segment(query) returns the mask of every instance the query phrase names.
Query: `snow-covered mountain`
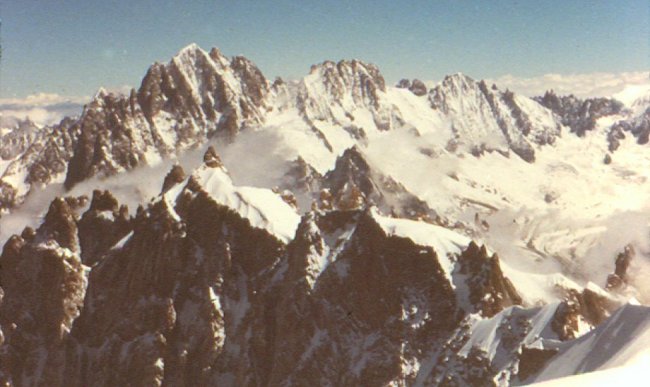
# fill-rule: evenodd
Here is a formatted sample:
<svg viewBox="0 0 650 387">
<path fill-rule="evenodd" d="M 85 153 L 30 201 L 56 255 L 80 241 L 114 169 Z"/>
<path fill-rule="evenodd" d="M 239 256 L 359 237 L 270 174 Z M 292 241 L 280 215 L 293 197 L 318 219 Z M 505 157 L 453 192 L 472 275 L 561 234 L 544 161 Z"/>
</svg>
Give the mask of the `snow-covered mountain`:
<svg viewBox="0 0 650 387">
<path fill-rule="evenodd" d="M 650 105 L 643 92 L 627 93 L 621 102 L 607 97 L 585 100 L 548 93 L 533 100 L 461 74 L 450 75 L 430 90 L 418 79 L 388 87 L 377 66 L 356 60 L 316 64 L 302 80 L 269 82 L 251 61 L 189 45 L 168 63 L 151 65 L 139 89 L 122 96 L 100 90 L 77 117 L 43 129 L 27 122 L 1 134 L 0 234 L 6 243 L 0 259 L 0 380 L 9 385 L 292 385 L 515 385 L 625 365 L 643 354 L 643 345 L 617 335 L 620 326 L 642 327 L 645 306 L 650 294 L 643 278 L 647 270 L 649 157 L 644 144 L 648 142 Z M 622 361 L 600 362 L 591 354 L 594 343 L 610 343 L 626 353 L 611 352 Z"/>
</svg>

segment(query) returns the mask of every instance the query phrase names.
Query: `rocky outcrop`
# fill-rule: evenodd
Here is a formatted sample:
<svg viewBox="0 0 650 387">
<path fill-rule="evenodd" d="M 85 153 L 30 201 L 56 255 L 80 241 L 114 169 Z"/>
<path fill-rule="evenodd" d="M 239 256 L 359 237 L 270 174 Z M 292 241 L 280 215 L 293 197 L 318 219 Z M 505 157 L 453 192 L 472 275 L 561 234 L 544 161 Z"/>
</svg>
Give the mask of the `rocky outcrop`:
<svg viewBox="0 0 650 387">
<path fill-rule="evenodd" d="M 440 224 L 437 213 L 394 178 L 377 171 L 364 153 L 362 144 L 392 128 L 420 136 L 415 127 L 406 127 L 392 99 L 423 105 L 432 120 L 439 112 L 454 133 L 455 152 L 515 154 L 532 163 L 539 147 L 554 143 L 560 134 L 560 118 L 536 102 L 456 74 L 429 91 L 420 80 L 399 82 L 413 93 L 388 91 L 377 67 L 357 61 L 325 62 L 313 67 L 309 76 L 297 82 L 276 81 L 271 87 L 258 69 L 244 57 L 225 58 L 216 48 L 208 53 L 190 45 L 166 64 L 153 64 L 139 89 L 123 97 L 100 90 L 79 119 L 41 130 L 51 138 L 24 127 L 7 137 L 1 157 L 19 161 L 0 184 L 6 203 L 14 203 L 35 184 L 45 185 L 66 175 L 68 188 L 92 176 L 102 177 L 154 163 L 217 137 L 220 144 L 266 122 L 282 126 L 285 113 L 300 136 L 315 134 L 332 154 L 342 152 L 330 170 L 321 174 L 301 157 L 307 154 L 287 147 L 294 160 L 285 164 L 277 187 L 270 189 L 236 185 L 214 147 L 207 147 L 201 166 L 187 175 L 179 165 L 172 167 L 162 183 L 162 192 L 131 216 L 109 191 L 95 191 L 88 209 L 84 198 L 56 199 L 38 230 L 27 228 L 6 243 L 0 263 L 0 382 L 16 385 L 80 386 L 93 385 L 500 385 L 527 380 L 548 364 L 563 345 L 606 320 L 621 303 L 615 290 L 625 286 L 631 252 L 627 251 L 618 258 L 606 292 L 594 286 L 565 292 L 564 301 L 536 307 L 526 305 L 503 271 L 497 254 Z M 620 141 L 628 132 L 643 139 L 644 129 L 620 127 L 611 137 Z M 475 227 L 486 232 L 491 227 L 476 214 Z M 589 109 L 584 122 L 566 123 L 587 132 Z M 471 224 L 457 222 L 457 230 L 471 234 Z M 422 154 L 435 159 L 439 149 L 421 149 Z M 453 185 L 466 178 L 450 172 Z"/>
<path fill-rule="evenodd" d="M 401 79 L 395 87 L 407 89 L 417 96 L 423 96 L 427 94 L 428 90 L 426 86 L 422 81 L 418 79 L 413 79 L 411 82 L 407 79 Z"/>
<path fill-rule="evenodd" d="M 631 245 L 625 247 L 623 252 L 619 253 L 615 261 L 615 271 L 607 277 L 606 289 L 611 291 L 620 290 L 627 285 L 629 280 L 627 271 L 632 261 L 636 254 L 634 249 Z"/>
<path fill-rule="evenodd" d="M 497 254 L 489 255 L 485 246 L 480 247 L 472 241 L 467 248 L 458 258 L 458 264 L 454 273 L 457 278 L 454 282 L 468 290 L 468 299 L 471 310 L 467 310 L 468 313 L 477 313 L 485 317 L 491 317 L 502 310 L 510 306 L 522 304 L 522 300 L 513 285 L 503 274 L 500 267 Z"/>
<path fill-rule="evenodd" d="M 83 263 L 88 266 L 92 266 L 101 260 L 108 250 L 124 237 L 132 230 L 131 221 L 127 206 L 119 206 L 118 202 L 109 191 L 94 190 L 90 207 L 82 216 L 78 223 L 79 231 L 79 240 L 81 251 L 81 258 Z"/>
<path fill-rule="evenodd" d="M 638 144 L 642 145 L 647 144 L 650 138 L 650 107 L 638 116 L 619 121 L 610 127 L 608 132 L 609 150 L 613 152 L 613 151 L 617 150 L 620 145 L 620 140 L 625 139 L 625 133 L 628 133 L 633 136 Z"/>
<path fill-rule="evenodd" d="M 551 90 L 545 93 L 542 97 L 533 98 L 542 105 L 550 109 L 561 118 L 561 123 L 569 128 L 574 133 L 579 136 L 583 136 L 588 132 L 594 129 L 599 118 L 620 113 L 623 111 L 624 107 L 622 103 L 613 99 L 605 98 L 594 98 L 580 99 L 572 95 L 566 96 L 558 96 Z"/>
<path fill-rule="evenodd" d="M 334 168 L 324 176 L 321 186 L 325 189 L 317 200 L 324 209 L 333 208 L 344 210 L 359 209 L 374 205 L 384 212 L 399 217 L 432 221 L 437 220 L 437 214 L 424 202 L 409 192 L 399 183 L 390 177 L 380 174 L 373 170 L 360 149 L 356 146 L 346 150 L 337 160 Z"/>
<path fill-rule="evenodd" d="M 181 166 L 177 164 L 175 164 L 165 177 L 162 187 L 162 193 L 166 192 L 172 187 L 177 184 L 182 182 L 186 178 L 185 172 Z"/>
<path fill-rule="evenodd" d="M 386 235 L 369 214 L 361 212 L 334 212 L 324 215 L 306 215 L 299 227 L 294 240 L 288 245 L 287 266 L 282 282 L 283 293 L 293 296 L 280 298 L 274 359 L 270 384 L 312 383 L 337 385 L 382 384 L 393 382 L 414 382 L 418 370 L 404 371 L 406 367 L 441 338 L 449 334 L 459 319 L 452 288 L 436 258 L 436 254 L 432 249 L 418 246 L 408 239 Z M 282 327 L 293 327 L 290 331 Z"/>
</svg>

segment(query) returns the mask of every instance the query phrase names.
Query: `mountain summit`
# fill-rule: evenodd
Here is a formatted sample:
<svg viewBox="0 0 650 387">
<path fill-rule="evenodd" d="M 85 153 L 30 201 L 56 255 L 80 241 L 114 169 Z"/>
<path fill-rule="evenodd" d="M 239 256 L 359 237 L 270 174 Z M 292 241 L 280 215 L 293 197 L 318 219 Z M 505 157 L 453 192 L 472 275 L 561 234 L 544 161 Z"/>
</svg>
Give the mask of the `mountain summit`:
<svg viewBox="0 0 650 387">
<path fill-rule="evenodd" d="M 621 102 L 606 97 L 583 100 L 550 92 L 533 100 L 458 73 L 448 76 L 431 89 L 418 79 L 389 86 L 375 65 L 357 60 L 327 61 L 314 65 L 303 79 L 269 81 L 251 61 L 191 44 L 166 63 L 153 63 L 139 87 L 122 96 L 100 89 L 79 116 L 42 129 L 26 122 L 0 136 L 0 232 L 4 237 L 0 265 L 0 385 L 116 385 L 516 385 L 633 364 L 645 351 L 650 333 L 645 253 L 648 235 L 648 99 Z M 616 334 L 623 328 L 635 332 L 637 339 Z"/>
</svg>

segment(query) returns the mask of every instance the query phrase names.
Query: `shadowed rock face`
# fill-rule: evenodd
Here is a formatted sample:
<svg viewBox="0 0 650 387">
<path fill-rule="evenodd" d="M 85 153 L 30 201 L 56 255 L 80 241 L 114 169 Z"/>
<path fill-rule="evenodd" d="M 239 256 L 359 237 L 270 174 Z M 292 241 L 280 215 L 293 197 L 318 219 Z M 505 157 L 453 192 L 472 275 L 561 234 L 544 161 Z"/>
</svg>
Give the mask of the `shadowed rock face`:
<svg viewBox="0 0 650 387">
<path fill-rule="evenodd" d="M 164 197 L 143 208 L 131 219 L 110 192 L 95 191 L 89 209 L 77 220 L 68 200 L 55 199 L 37 232 L 29 229 L 9 240 L 2 255 L 2 297 L 0 326 L 2 330 L 0 377 L 16 384 L 35 384 L 52 386 L 121 385 L 265 385 L 306 384 L 345 385 L 409 383 L 417 381 L 472 383 L 493 379 L 503 369 L 514 369 L 534 312 L 521 309 L 500 323 L 500 337 L 507 337 L 505 365 L 489 359 L 479 347 L 471 347 L 467 355 L 458 352 L 471 336 L 472 316 L 495 317 L 507 307 L 521 303 L 516 291 L 503 275 L 496 255 L 489 256 L 486 249 L 473 243 L 451 259 L 455 270 L 447 274 L 433 248 L 415 244 L 411 239 L 388 234 L 371 210 L 311 212 L 304 215 L 292 240 L 287 245 L 265 230 L 255 227 L 235 210 L 218 203 L 193 175 L 188 179 L 175 178 L 168 188 L 182 189 L 176 198 Z M 204 168 L 222 168 L 212 148 L 204 155 Z M 556 323 L 560 329 L 574 320 L 565 319 Z M 427 362 L 435 367 L 412 367 Z M 584 304 L 595 305 L 583 295 Z M 445 366 L 453 356 L 453 368 Z"/>
<path fill-rule="evenodd" d="M 56 199 L 52 203 L 43 223 L 37 231 L 25 230 L 22 236 L 13 236 L 6 244 L 0 257 L 0 282 L 4 294 L 0 308 L 0 327 L 4 337 L 0 353 L 0 381 L 17 385 L 64 385 L 62 371 L 65 366 L 68 333 L 83 304 L 86 283 L 85 272 L 80 260 L 76 226 L 73 212 L 64 199 Z"/>
<path fill-rule="evenodd" d="M 2 334 L 0 376 L 8 382 L 54 386 L 119 385 L 281 385 L 288 384 L 349 385 L 401 383 L 479 383 L 492 380 L 507 369 L 511 378 L 521 360 L 533 373 L 548 354 L 519 355 L 519 350 L 530 343 L 528 336 L 536 310 L 507 308 L 522 301 L 500 268 L 498 257 L 472 242 L 452 259 L 454 270 L 446 274 L 434 248 L 415 244 L 411 239 L 387 234 L 371 211 L 356 210 L 307 213 L 298 225 L 295 236 L 287 245 L 265 230 L 254 227 L 235 210 L 217 203 L 193 176 L 177 183 L 182 190 L 176 199 L 157 200 L 130 220 L 110 192 L 95 191 L 89 208 L 78 221 L 66 200 L 55 199 L 39 230 L 26 230 L 8 241 L 1 256 L 3 297 L 0 312 Z M 574 308 L 558 308 L 547 332 L 557 332 L 555 339 L 570 339 L 578 317 L 594 323 L 606 317 L 611 307 L 599 295 L 586 293 L 575 296 Z M 498 319 L 501 357 L 489 358 L 478 345 L 461 350 L 472 336 L 476 319 Z M 214 161 L 215 152 L 206 152 L 206 165 Z"/>
<path fill-rule="evenodd" d="M 282 298 L 278 307 L 278 327 L 295 327 L 291 330 L 280 329 L 276 338 L 276 353 L 271 384 L 296 383 L 329 383 L 333 385 L 381 385 L 403 378 L 401 351 L 406 352 L 408 358 L 415 358 L 451 331 L 460 318 L 451 286 L 446 279 L 433 251 L 416 245 L 408 239 L 387 236 L 366 212 L 334 212 L 324 216 L 314 215 L 304 218 L 293 242 L 288 245 L 287 268 L 282 287 L 284 292 L 293 296 Z M 341 250 L 335 261 L 325 265 L 319 264 L 318 254 L 327 262 L 327 250 L 336 247 L 326 244 L 342 230 L 349 230 L 351 237 L 338 245 Z"/>
<path fill-rule="evenodd" d="M 312 66 L 310 74 L 301 81 L 295 101 L 296 106 L 304 120 L 308 123 L 328 148 L 332 150 L 331 146 L 318 127 L 318 122 L 324 121 L 342 125 L 354 137 L 358 139 L 365 137 L 364 128 L 360 128 L 355 125 L 354 111 L 358 109 L 368 110 L 372 116 L 376 129 L 381 131 L 392 129 L 402 121 L 399 111 L 386 101 L 382 96 L 386 91 L 385 80 L 375 65 L 356 60 L 348 61 L 344 60 L 338 62 L 326 61 L 320 64 Z M 340 109 L 344 111 L 345 119 L 334 112 Z"/>
<path fill-rule="evenodd" d="M 4 333 L 2 375 L 7 380 L 18 380 L 37 371 L 34 350 L 49 363 L 37 377 L 48 385 L 109 385 L 170 383 L 174 385 L 320 383 L 339 385 L 382 384 L 400 380 L 414 382 L 418 372 L 405 368 L 405 361 L 421 361 L 431 348 L 449 339 L 466 312 L 459 308 L 453 288 L 431 247 L 419 246 L 407 238 L 387 235 L 368 211 L 338 211 L 306 214 L 298 228 L 295 237 L 287 246 L 266 231 L 253 227 L 233 210 L 218 204 L 191 177 L 176 202 L 158 201 L 128 220 L 111 193 L 95 191 L 90 207 L 78 221 L 64 199 L 55 201 L 37 232 L 26 231 L 7 242 L 2 257 L 3 290 L 2 329 Z M 496 258 L 487 258 L 487 283 L 483 272 L 470 269 L 465 272 L 468 282 L 482 284 L 477 289 L 495 294 L 503 282 Z M 87 278 L 80 259 L 94 263 Z M 506 302 L 490 306 L 495 313 Z"/>
<path fill-rule="evenodd" d="M 114 198 L 110 192 L 95 190 L 93 196 L 89 209 L 83 215 L 78 223 L 79 227 L 79 241 L 81 249 L 81 258 L 83 263 L 88 266 L 92 266 L 97 262 L 107 253 L 109 249 L 130 232 L 132 228 L 127 206 L 119 206 L 118 201 Z"/>
<path fill-rule="evenodd" d="M 165 177 L 162 187 L 162 191 L 163 195 L 166 192 L 172 187 L 177 184 L 182 182 L 185 178 L 185 172 L 180 165 L 176 164 L 172 168 Z"/>
</svg>

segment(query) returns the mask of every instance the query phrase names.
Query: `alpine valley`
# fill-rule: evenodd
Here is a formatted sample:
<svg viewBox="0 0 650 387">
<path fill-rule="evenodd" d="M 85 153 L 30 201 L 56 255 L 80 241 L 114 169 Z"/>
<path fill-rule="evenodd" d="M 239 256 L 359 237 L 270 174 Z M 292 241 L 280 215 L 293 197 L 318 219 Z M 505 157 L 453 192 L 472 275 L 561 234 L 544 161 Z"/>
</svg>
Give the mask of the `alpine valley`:
<svg viewBox="0 0 650 387">
<path fill-rule="evenodd" d="M 251 60 L 189 45 L 167 63 L 152 64 L 138 89 L 123 95 L 100 90 L 78 116 L 42 128 L 26 120 L 0 132 L 0 234 L 4 246 L 0 259 L 0 384 L 8 386 L 503 386 L 538 382 L 588 384 L 597 376 L 632 383 L 650 358 L 650 250 L 650 88 L 630 87 L 617 95 L 585 99 L 548 93 L 532 99 L 461 74 L 449 75 L 431 89 L 419 80 L 403 80 L 389 87 L 376 66 L 357 60 L 319 63 L 302 80 L 268 80 Z"/>
</svg>

